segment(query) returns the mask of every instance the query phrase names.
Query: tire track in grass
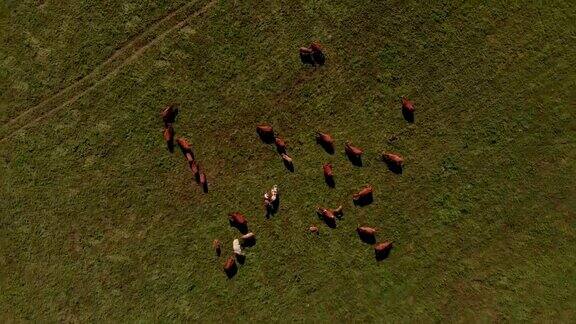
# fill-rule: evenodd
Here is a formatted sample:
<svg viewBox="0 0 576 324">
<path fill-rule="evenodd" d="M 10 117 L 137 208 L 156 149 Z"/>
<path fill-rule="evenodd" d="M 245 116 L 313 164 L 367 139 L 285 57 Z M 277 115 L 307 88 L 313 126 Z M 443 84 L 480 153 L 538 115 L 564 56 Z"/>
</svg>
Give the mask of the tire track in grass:
<svg viewBox="0 0 576 324">
<path fill-rule="evenodd" d="M 75 102 L 87 93 L 117 74 L 122 68 L 131 63 L 139 57 L 147 50 L 165 38 L 169 34 L 182 28 L 190 22 L 190 20 L 203 14 L 217 3 L 217 0 L 212 0 L 197 9 L 200 3 L 196 1 L 186 4 L 172 12 L 135 37 L 126 44 L 117 50 L 104 62 L 87 75 L 34 106 L 26 110 L 5 124 L 0 136 L 0 142 L 6 142 L 12 135 L 33 125 L 49 117 L 55 113 Z"/>
</svg>

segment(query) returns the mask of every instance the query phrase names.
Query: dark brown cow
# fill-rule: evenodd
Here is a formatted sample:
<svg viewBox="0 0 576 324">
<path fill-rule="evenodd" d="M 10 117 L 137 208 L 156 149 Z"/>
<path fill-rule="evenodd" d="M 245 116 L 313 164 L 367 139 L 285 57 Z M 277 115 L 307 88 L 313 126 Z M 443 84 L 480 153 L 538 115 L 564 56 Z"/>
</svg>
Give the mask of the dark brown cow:
<svg viewBox="0 0 576 324">
<path fill-rule="evenodd" d="M 361 190 L 357 193 L 353 195 L 353 200 L 355 204 L 360 205 L 366 205 L 371 203 L 373 199 L 373 189 L 371 186 L 367 186 Z"/>
<path fill-rule="evenodd" d="M 316 139 L 317 143 L 321 145 L 329 154 L 333 154 L 334 152 L 334 140 L 330 134 L 318 132 L 316 134 Z"/>
<path fill-rule="evenodd" d="M 383 161 L 387 164 L 389 169 L 395 173 L 402 173 L 402 169 L 404 165 L 404 158 L 401 156 L 397 154 L 393 153 L 383 153 L 382 156 Z"/>
<path fill-rule="evenodd" d="M 172 153 L 174 150 L 174 133 L 175 135 L 174 128 L 171 126 L 173 125 L 169 125 L 163 129 L 163 136 L 167 146 L 168 150 Z"/>
<path fill-rule="evenodd" d="M 262 124 L 257 126 L 257 132 L 262 141 L 266 143 L 272 143 L 274 140 L 274 133 L 273 129 L 270 125 L 264 124 Z"/>
<path fill-rule="evenodd" d="M 275 144 L 278 152 L 281 153 L 286 153 L 286 145 L 285 141 L 281 138 L 280 137 L 276 137 L 275 140 Z"/>
<path fill-rule="evenodd" d="M 216 238 L 213 242 L 213 247 L 217 256 L 220 256 L 221 254 L 221 242 L 217 239 Z"/>
<path fill-rule="evenodd" d="M 370 244 L 374 244 L 376 241 L 375 233 L 376 235 L 376 229 L 370 227 L 364 226 L 360 227 L 356 227 L 358 228 L 356 230 L 362 241 L 363 241 Z"/>
<path fill-rule="evenodd" d="M 224 265 L 224 271 L 229 278 L 233 277 L 236 274 L 237 270 L 236 260 L 235 260 L 234 256 L 229 256 Z"/>
<path fill-rule="evenodd" d="M 178 114 L 178 108 L 175 107 L 175 105 L 169 105 L 165 107 L 161 113 L 161 116 L 163 120 L 165 126 L 167 126 L 173 124 Z"/>
<path fill-rule="evenodd" d="M 375 253 L 375 257 L 378 261 L 386 259 L 389 255 L 389 254 L 393 247 L 393 243 L 389 241 L 386 241 L 375 245 L 374 248 Z"/>
</svg>

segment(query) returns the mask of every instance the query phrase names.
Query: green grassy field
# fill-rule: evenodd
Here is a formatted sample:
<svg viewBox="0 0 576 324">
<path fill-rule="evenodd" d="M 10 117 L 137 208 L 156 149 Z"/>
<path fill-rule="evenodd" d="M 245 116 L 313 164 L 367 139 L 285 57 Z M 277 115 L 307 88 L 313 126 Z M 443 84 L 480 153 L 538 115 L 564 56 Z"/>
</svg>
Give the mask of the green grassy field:
<svg viewBox="0 0 576 324">
<path fill-rule="evenodd" d="M 506 3 L 498 1 L 236 1 L 4 0 L 0 5 L 0 311 L 1 321 L 246 321 L 360 321 L 413 322 L 556 321 L 576 321 L 576 116 L 576 6 L 572 1 Z M 188 137 L 207 174 L 211 191 L 204 195 L 193 182 L 182 155 L 167 153 L 162 139 L 161 108 L 170 101 L 180 103 L 181 111 L 175 126 L 177 135 Z M 225 277 L 221 267 L 238 232 L 227 224 L 228 212 L 243 211 L 259 240 L 233 279 Z M 267 121 L 287 140 L 289 153 L 295 159 L 295 173 L 287 172 L 273 148 L 258 141 L 254 125 Z M 372 248 L 359 240 L 354 230 L 359 223 L 379 228 L 378 239 L 395 241 L 395 248 L 387 261 L 375 262 Z M 300 65 L 296 49 L 317 39 L 324 45 L 328 59 L 326 66 L 314 70 Z M 316 205 L 334 206 L 344 204 L 345 216 L 334 230 L 322 224 L 314 212 Z M 278 215 L 265 219 L 261 194 L 277 183 L 283 197 Z M 382 151 L 397 151 L 407 159 L 403 175 L 391 174 L 379 158 Z M 374 204 L 354 208 L 350 195 L 367 183 L 375 186 Z M 336 138 L 337 154 L 328 156 L 313 140 L 316 129 L 330 132 Z M 365 149 L 364 167 L 353 167 L 343 155 L 346 139 Z M 400 113 L 399 97 L 406 95 L 415 101 L 417 111 L 415 124 L 407 124 Z M 324 184 L 321 165 L 333 162 L 337 186 L 331 190 Z M 224 256 L 216 259 L 210 244 L 215 237 L 224 242 Z M 319 237 L 307 232 L 311 223 L 320 226 Z"/>
</svg>

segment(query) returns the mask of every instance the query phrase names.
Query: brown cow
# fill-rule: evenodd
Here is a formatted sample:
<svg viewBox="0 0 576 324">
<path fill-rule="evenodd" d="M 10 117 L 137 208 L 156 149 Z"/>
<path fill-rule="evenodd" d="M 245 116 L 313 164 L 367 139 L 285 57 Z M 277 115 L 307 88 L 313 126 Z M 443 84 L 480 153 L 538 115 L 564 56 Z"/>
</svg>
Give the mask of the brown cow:
<svg viewBox="0 0 576 324">
<path fill-rule="evenodd" d="M 309 231 L 314 234 L 318 234 L 319 232 L 319 231 L 318 227 L 314 226 L 310 226 Z"/>
<path fill-rule="evenodd" d="M 236 260 L 235 260 L 234 256 L 230 256 L 226 261 L 224 265 L 224 271 L 229 278 L 233 277 L 236 274 L 237 270 Z"/>
<path fill-rule="evenodd" d="M 193 175 L 197 182 L 198 180 L 199 182 L 200 174 L 198 165 L 195 160 L 191 160 L 193 161 L 189 161 L 189 166 Z"/>
<path fill-rule="evenodd" d="M 322 218 L 327 225 L 332 228 L 336 227 L 336 218 L 332 211 L 328 209 L 320 207 L 317 207 L 316 213 Z"/>
<path fill-rule="evenodd" d="M 374 244 L 376 241 L 375 233 L 376 235 L 376 229 L 370 227 L 364 226 L 360 227 L 359 225 L 356 230 L 362 241 L 366 242 L 364 243 Z"/>
<path fill-rule="evenodd" d="M 324 177 L 327 178 L 332 178 L 333 176 L 333 169 L 331 163 L 326 163 L 323 165 L 323 169 Z"/>
<path fill-rule="evenodd" d="M 374 248 L 375 253 L 375 257 L 378 261 L 386 259 L 389 255 L 389 254 L 393 247 L 393 243 L 389 241 L 386 241 L 375 245 Z"/>
<path fill-rule="evenodd" d="M 366 205 L 371 203 L 373 199 L 373 189 L 371 186 L 367 186 L 361 190 L 357 193 L 353 195 L 353 200 L 355 204 L 360 205 Z"/>
<path fill-rule="evenodd" d="M 352 145 L 349 141 L 345 143 L 345 153 L 350 156 L 355 157 L 361 157 L 363 153 L 363 150 L 360 148 Z"/>
<path fill-rule="evenodd" d="M 404 158 L 401 156 L 397 154 L 393 153 L 383 153 L 382 156 L 383 161 L 387 164 L 389 169 L 395 173 L 402 173 L 402 169 L 404 165 Z"/>
<path fill-rule="evenodd" d="M 166 106 L 161 113 L 161 116 L 166 127 L 174 123 L 177 115 L 178 115 L 178 108 L 174 107 L 176 106 L 172 104 L 167 106 Z"/>
<path fill-rule="evenodd" d="M 363 151 L 360 147 L 353 146 L 349 141 L 345 143 L 345 152 L 349 159 L 354 165 L 358 166 L 362 166 L 362 157 Z"/>
<path fill-rule="evenodd" d="M 221 254 L 221 242 L 217 239 L 216 238 L 213 242 L 213 247 L 217 256 L 220 256 Z"/>
<path fill-rule="evenodd" d="M 410 113 L 414 113 L 415 112 L 415 108 L 412 101 L 408 99 L 405 97 L 403 97 L 402 100 L 402 109 L 405 110 Z"/>
<path fill-rule="evenodd" d="M 315 64 L 322 65 L 324 65 L 326 59 L 324 53 L 323 53 L 321 45 L 317 43 L 312 43 L 309 47 L 312 51 L 312 58 Z"/>
<path fill-rule="evenodd" d="M 229 221 L 231 226 L 235 227 L 241 231 L 244 235 L 248 232 L 247 221 L 245 216 L 239 212 L 234 212 L 229 214 Z"/>
<path fill-rule="evenodd" d="M 281 157 L 285 166 L 288 170 L 293 172 L 294 170 L 293 160 L 291 157 L 284 153 L 283 154 L 282 152 Z"/>
<path fill-rule="evenodd" d="M 199 171 L 200 173 L 198 177 L 198 182 L 202 189 L 205 193 L 208 192 L 208 184 L 206 176 L 203 170 L 200 169 Z"/>
<path fill-rule="evenodd" d="M 257 126 L 257 132 L 262 141 L 266 143 L 272 143 L 274 140 L 274 133 L 273 129 L 270 125 L 264 124 L 262 124 Z"/>
<path fill-rule="evenodd" d="M 402 99 L 402 113 L 405 120 L 411 123 L 413 123 L 415 119 L 415 108 L 413 102 L 408 99 L 404 97 Z"/>
<path fill-rule="evenodd" d="M 281 153 L 286 153 L 286 145 L 285 141 L 281 138 L 280 137 L 276 137 L 275 140 L 275 144 L 278 152 Z"/>
<path fill-rule="evenodd" d="M 169 125 L 163 129 L 163 136 L 167 146 L 168 150 L 172 153 L 174 150 L 174 133 L 175 135 L 174 128 L 171 126 L 173 125 Z"/>
<path fill-rule="evenodd" d="M 334 140 L 330 134 L 326 133 L 317 132 L 316 135 L 316 139 L 317 143 L 321 145 L 329 154 L 333 154 L 334 152 Z"/>
</svg>

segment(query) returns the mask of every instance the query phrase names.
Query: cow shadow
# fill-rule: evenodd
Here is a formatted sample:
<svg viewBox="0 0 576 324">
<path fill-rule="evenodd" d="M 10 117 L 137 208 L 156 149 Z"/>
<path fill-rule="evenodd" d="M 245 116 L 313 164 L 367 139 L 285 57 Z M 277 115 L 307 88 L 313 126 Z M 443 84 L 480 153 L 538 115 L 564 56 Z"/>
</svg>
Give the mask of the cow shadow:
<svg viewBox="0 0 576 324">
<path fill-rule="evenodd" d="M 372 203 L 374 199 L 372 194 L 371 194 L 364 197 L 354 200 L 354 205 L 361 207 L 367 206 L 368 205 Z"/>
<path fill-rule="evenodd" d="M 376 243 L 376 239 L 375 235 L 371 235 L 360 233 L 358 233 L 359 236 L 362 242 L 372 245 Z"/>
<path fill-rule="evenodd" d="M 202 186 L 202 190 L 204 193 L 208 193 L 209 190 L 208 185 L 208 181 L 206 181 Z"/>
<path fill-rule="evenodd" d="M 388 170 L 396 174 L 402 174 L 403 172 L 403 167 L 399 165 L 396 165 L 391 163 L 387 163 Z"/>
<path fill-rule="evenodd" d="M 383 251 L 379 251 L 375 250 L 375 259 L 378 261 L 382 261 L 388 258 L 390 254 L 391 250 L 392 249 L 390 249 Z"/>
<path fill-rule="evenodd" d="M 360 156 L 355 156 L 350 154 L 346 154 L 349 160 L 353 165 L 358 167 L 362 167 L 363 165 L 362 157 Z"/>
<path fill-rule="evenodd" d="M 325 183 L 329 186 L 327 187 L 334 188 L 335 188 L 335 181 L 333 176 L 329 177 L 330 176 L 325 176 Z"/>
<path fill-rule="evenodd" d="M 275 142 L 275 139 L 273 134 L 265 133 L 258 133 L 258 135 L 261 141 L 267 144 L 271 144 Z"/>
<path fill-rule="evenodd" d="M 265 215 L 267 219 L 271 218 L 273 216 L 278 212 L 280 204 L 280 196 L 278 195 L 275 201 L 270 205 L 266 207 L 266 215 Z"/>
<path fill-rule="evenodd" d="M 294 164 L 291 162 L 290 162 L 283 160 L 283 163 L 285 167 L 288 171 L 293 172 L 295 171 Z"/>
<path fill-rule="evenodd" d="M 324 142 L 317 140 L 317 142 L 328 154 L 333 155 L 335 152 L 334 146 Z"/>
<path fill-rule="evenodd" d="M 230 226 L 235 228 L 241 232 L 239 233 L 246 234 L 248 233 L 248 228 L 247 224 L 239 224 L 235 223 L 230 220 L 229 219 Z"/>
<path fill-rule="evenodd" d="M 414 123 L 415 121 L 415 115 L 414 113 L 409 111 L 405 109 L 402 109 L 402 114 L 404 119 L 409 123 Z"/>
</svg>

